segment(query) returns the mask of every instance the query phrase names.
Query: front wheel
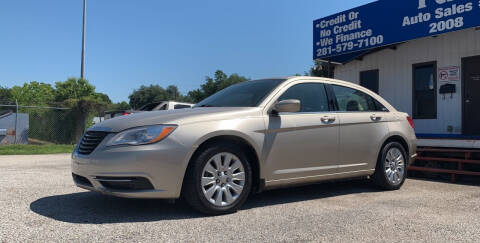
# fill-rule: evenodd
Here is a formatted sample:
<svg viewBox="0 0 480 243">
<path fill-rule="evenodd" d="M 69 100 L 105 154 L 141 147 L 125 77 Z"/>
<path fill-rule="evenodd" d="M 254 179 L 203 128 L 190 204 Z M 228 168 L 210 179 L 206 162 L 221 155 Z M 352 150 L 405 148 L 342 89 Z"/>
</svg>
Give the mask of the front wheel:
<svg viewBox="0 0 480 243">
<path fill-rule="evenodd" d="M 407 172 L 408 157 L 404 148 L 400 143 L 396 142 L 390 142 L 384 146 L 378 159 L 376 169 L 373 178 L 374 183 L 380 187 L 387 190 L 396 190 L 400 188 L 403 184 L 406 178 Z"/>
<path fill-rule="evenodd" d="M 222 145 L 214 145 L 201 152 L 192 163 L 186 174 L 184 189 L 184 196 L 186 200 L 191 206 L 200 211 L 207 214 L 215 215 L 235 212 L 246 200 L 250 192 L 252 183 L 252 174 L 250 165 L 247 157 L 243 151 L 236 146 Z"/>
</svg>

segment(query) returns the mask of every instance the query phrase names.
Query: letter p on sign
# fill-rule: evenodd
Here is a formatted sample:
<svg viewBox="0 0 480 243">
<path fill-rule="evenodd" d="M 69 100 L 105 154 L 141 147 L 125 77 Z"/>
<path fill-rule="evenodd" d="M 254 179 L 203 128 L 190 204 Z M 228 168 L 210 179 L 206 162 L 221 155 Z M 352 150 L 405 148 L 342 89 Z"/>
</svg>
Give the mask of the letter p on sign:
<svg viewBox="0 0 480 243">
<path fill-rule="evenodd" d="M 418 9 L 421 9 L 426 8 L 426 0 L 419 0 L 419 5 Z"/>
</svg>

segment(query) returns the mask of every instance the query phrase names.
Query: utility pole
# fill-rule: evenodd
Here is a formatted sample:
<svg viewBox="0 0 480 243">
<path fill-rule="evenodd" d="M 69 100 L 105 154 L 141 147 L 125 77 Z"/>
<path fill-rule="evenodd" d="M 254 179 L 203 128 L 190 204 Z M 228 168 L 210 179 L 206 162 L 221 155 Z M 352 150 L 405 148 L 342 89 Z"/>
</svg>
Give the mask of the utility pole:
<svg viewBox="0 0 480 243">
<path fill-rule="evenodd" d="M 81 79 L 84 79 L 85 69 L 85 41 L 86 19 L 86 0 L 83 0 L 83 16 L 82 35 L 82 42 L 81 61 L 81 76 L 80 74 Z"/>
</svg>

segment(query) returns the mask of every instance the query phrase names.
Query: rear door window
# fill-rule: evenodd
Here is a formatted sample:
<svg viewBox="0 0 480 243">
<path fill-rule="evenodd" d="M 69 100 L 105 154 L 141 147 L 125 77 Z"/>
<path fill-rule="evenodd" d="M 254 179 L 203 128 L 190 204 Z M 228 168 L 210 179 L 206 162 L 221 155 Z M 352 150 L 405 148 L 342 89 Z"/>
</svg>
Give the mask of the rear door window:
<svg viewBox="0 0 480 243">
<path fill-rule="evenodd" d="M 356 112 L 379 111 L 388 111 L 382 104 L 369 95 L 359 90 L 343 86 L 335 85 L 331 85 L 332 89 L 334 92 L 338 107 L 338 111 L 347 112 Z"/>
</svg>

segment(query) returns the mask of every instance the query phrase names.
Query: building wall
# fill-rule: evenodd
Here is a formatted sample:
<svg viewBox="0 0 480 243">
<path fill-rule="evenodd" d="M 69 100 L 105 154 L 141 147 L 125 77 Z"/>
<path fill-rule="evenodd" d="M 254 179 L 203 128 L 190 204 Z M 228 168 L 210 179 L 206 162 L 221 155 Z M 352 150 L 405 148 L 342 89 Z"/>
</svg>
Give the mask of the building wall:
<svg viewBox="0 0 480 243">
<path fill-rule="evenodd" d="M 359 84 L 359 72 L 368 70 L 379 69 L 379 93 L 383 97 L 399 110 L 406 112 L 412 115 L 412 64 L 437 61 L 437 68 L 451 66 L 457 66 L 461 67 L 461 58 L 466 57 L 480 55 L 480 30 L 470 29 L 440 35 L 436 37 L 429 37 L 411 41 L 398 45 L 396 50 L 390 49 L 386 49 L 364 56 L 362 60 L 356 60 L 343 65 L 337 65 L 335 68 L 335 78 Z M 457 83 L 457 93 L 453 94 L 453 99 L 448 95 L 445 96 L 438 94 L 439 84 L 437 79 L 437 120 L 415 120 L 415 124 L 417 133 L 441 134 L 448 134 L 448 125 L 453 127 L 453 134 L 461 134 L 462 116 L 462 105 L 461 94 L 462 90 L 461 81 Z"/>
</svg>

